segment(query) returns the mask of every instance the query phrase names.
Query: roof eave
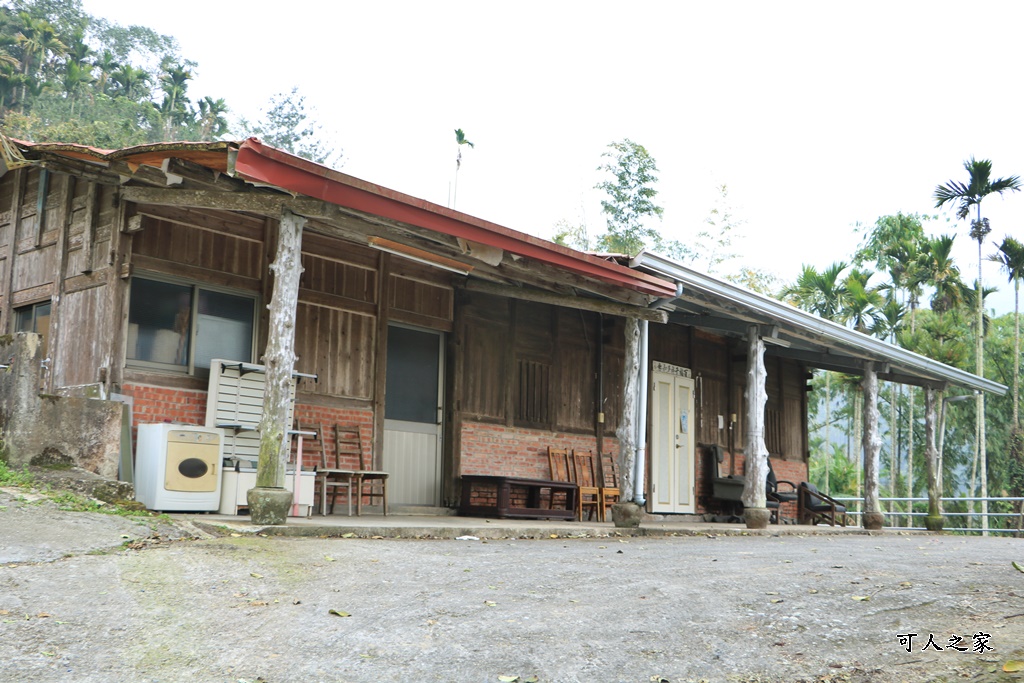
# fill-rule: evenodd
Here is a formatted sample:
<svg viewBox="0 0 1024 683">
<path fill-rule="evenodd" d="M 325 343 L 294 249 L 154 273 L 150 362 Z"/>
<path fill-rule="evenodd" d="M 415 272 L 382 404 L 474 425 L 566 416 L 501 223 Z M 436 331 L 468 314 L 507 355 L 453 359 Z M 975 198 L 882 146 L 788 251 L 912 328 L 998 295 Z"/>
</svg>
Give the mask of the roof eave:
<svg viewBox="0 0 1024 683">
<path fill-rule="evenodd" d="M 669 258 L 650 252 L 642 252 L 629 262 L 632 268 L 642 268 L 657 275 L 670 278 L 682 284 L 684 289 L 697 289 L 728 300 L 784 325 L 789 325 L 812 334 L 836 345 L 858 348 L 879 359 L 886 359 L 918 372 L 922 378 L 940 384 L 946 382 L 967 388 L 1002 395 L 1008 391 L 1006 386 L 947 365 L 840 325 L 782 302 L 688 268 Z"/>
</svg>

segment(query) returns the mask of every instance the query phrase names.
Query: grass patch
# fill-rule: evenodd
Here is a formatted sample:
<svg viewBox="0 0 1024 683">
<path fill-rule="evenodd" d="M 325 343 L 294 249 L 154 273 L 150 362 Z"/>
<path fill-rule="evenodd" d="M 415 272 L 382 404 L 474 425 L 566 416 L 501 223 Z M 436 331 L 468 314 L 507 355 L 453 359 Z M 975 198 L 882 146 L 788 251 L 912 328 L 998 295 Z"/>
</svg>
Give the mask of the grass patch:
<svg viewBox="0 0 1024 683">
<path fill-rule="evenodd" d="M 0 486 L 4 486 L 24 488 L 29 488 L 35 485 L 35 480 L 32 474 L 28 470 L 27 466 L 23 466 L 21 470 L 15 470 L 10 468 L 8 464 L 4 460 L 0 459 Z"/>
</svg>

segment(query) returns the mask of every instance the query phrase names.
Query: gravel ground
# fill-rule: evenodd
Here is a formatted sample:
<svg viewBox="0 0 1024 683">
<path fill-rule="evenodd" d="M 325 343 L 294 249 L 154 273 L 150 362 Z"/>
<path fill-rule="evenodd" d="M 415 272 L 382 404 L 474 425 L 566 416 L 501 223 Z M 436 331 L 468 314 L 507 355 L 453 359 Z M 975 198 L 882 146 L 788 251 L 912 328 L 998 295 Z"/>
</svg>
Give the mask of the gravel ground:
<svg viewBox="0 0 1024 683">
<path fill-rule="evenodd" d="M 913 535 L 700 537 L 514 540 L 491 541 L 291 538 L 241 534 L 211 536 L 191 527 L 86 513 L 61 512 L 49 501 L 28 502 L 0 491 L 0 681 L 376 682 L 381 681 L 501 682 L 537 680 L 541 683 L 688 681 L 1020 681 L 1024 675 L 1001 672 L 1007 660 L 1024 660 L 1024 575 L 1010 563 L 1024 564 L 1024 540 Z M 952 636 L 963 636 L 964 653 L 947 647 Z M 931 635 L 942 651 L 922 650 Z M 899 638 L 915 632 L 910 653 Z"/>
</svg>

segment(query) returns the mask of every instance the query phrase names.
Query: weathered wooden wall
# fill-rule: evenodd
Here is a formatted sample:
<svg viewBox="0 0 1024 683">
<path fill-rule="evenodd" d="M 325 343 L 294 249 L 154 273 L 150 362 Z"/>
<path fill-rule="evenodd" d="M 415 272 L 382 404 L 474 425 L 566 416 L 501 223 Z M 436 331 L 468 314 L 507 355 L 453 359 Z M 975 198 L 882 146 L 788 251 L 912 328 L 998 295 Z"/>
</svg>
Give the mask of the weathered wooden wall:
<svg viewBox="0 0 1024 683">
<path fill-rule="evenodd" d="M 652 361 L 661 361 L 690 369 L 697 381 L 698 443 L 719 445 L 728 450 L 742 451 L 744 447 L 745 420 L 744 401 L 746 362 L 741 350 L 737 351 L 736 343 L 727 338 L 670 324 L 665 326 L 651 325 L 650 356 Z M 774 458 L 802 460 L 806 457 L 806 423 L 805 412 L 806 370 L 796 362 L 770 357 L 765 360 L 768 373 L 766 416 L 766 440 L 770 455 Z M 722 415 L 726 429 L 718 430 L 718 415 Z M 733 414 L 737 420 L 730 433 L 728 427 Z"/>
<path fill-rule="evenodd" d="M 571 433 L 595 433 L 598 409 L 598 364 L 603 338 L 605 415 L 604 433 L 612 435 L 617 424 L 617 407 L 620 401 L 622 341 L 614 340 L 616 325 L 603 325 L 599 314 L 476 293 L 464 293 L 460 302 L 462 323 L 456 334 L 461 353 L 457 359 L 457 408 L 465 420 Z"/>
</svg>

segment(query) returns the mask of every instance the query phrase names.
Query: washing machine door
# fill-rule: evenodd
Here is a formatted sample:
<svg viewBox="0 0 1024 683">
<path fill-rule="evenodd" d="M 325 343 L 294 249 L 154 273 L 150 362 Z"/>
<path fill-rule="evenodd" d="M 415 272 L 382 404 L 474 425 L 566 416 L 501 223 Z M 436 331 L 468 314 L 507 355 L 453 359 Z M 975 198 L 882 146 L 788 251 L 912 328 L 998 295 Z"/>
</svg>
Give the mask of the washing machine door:
<svg viewBox="0 0 1024 683">
<path fill-rule="evenodd" d="M 217 470 L 220 451 L 219 444 L 220 435 L 215 433 L 171 430 L 167 436 L 166 466 L 165 475 L 165 490 L 170 491 L 195 492 L 211 492 L 216 490 L 219 475 Z"/>
</svg>

